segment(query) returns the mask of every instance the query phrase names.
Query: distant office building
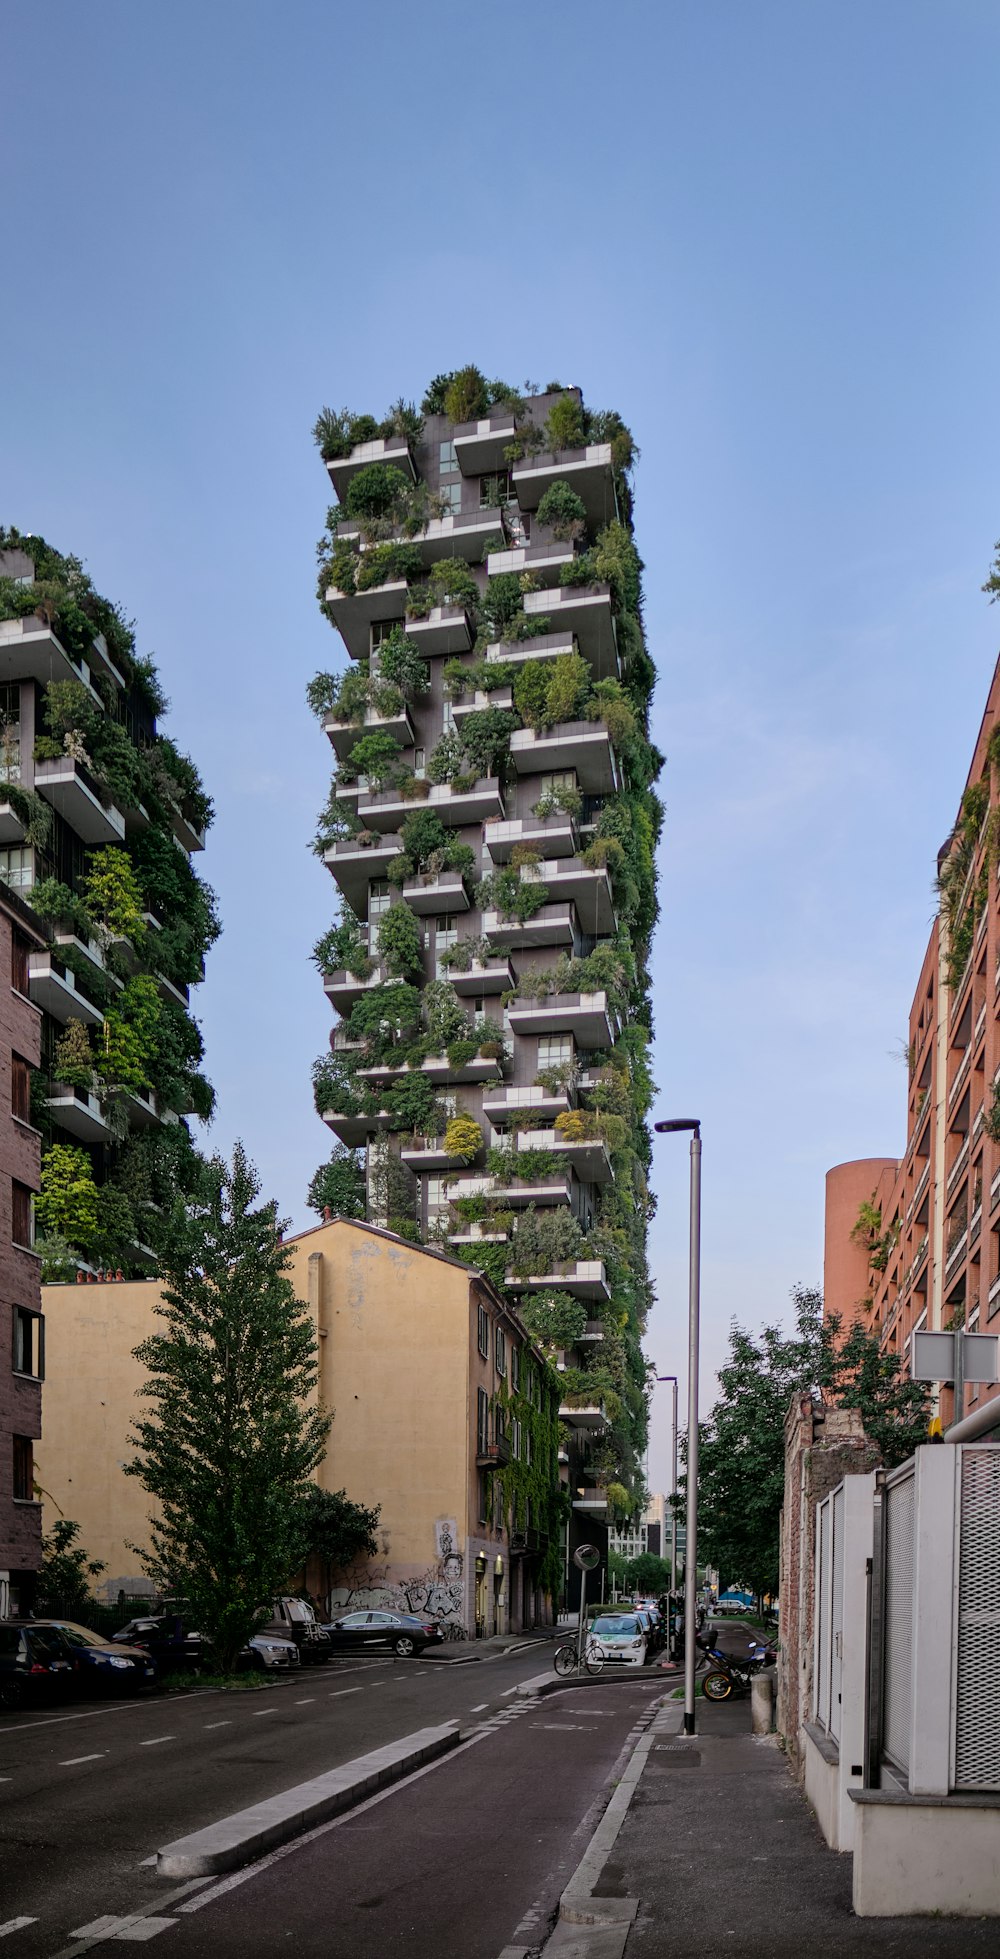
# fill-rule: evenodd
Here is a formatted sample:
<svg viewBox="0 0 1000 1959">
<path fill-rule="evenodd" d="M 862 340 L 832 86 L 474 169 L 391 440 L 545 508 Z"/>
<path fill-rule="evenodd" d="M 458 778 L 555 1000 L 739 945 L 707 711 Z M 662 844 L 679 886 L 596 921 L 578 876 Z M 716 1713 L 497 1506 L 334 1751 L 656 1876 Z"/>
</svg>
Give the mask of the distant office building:
<svg viewBox="0 0 1000 1959">
<path fill-rule="evenodd" d="M 30 1077 L 40 1060 L 40 1015 L 27 996 L 31 953 L 45 942 L 31 914 L 15 895 L 0 885 L 0 1619 L 30 1609 L 41 1558 L 41 1508 L 36 1491 L 34 1449 L 41 1432 L 41 1399 L 45 1349 L 38 1257 L 33 1248 L 33 1204 L 39 1185 L 40 1139 L 31 1119 Z"/>
</svg>

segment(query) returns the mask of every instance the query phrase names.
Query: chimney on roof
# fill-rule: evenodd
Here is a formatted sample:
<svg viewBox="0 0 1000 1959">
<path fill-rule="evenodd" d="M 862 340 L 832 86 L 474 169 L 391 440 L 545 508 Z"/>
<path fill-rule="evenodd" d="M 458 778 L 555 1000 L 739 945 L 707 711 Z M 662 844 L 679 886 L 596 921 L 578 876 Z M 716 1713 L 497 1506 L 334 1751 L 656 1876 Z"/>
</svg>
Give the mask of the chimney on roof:
<svg viewBox="0 0 1000 1959">
<path fill-rule="evenodd" d="M 332 1218 L 332 1212 L 329 1205 L 324 1205 L 323 1210 L 323 1221 L 326 1223 L 330 1222 Z"/>
</svg>

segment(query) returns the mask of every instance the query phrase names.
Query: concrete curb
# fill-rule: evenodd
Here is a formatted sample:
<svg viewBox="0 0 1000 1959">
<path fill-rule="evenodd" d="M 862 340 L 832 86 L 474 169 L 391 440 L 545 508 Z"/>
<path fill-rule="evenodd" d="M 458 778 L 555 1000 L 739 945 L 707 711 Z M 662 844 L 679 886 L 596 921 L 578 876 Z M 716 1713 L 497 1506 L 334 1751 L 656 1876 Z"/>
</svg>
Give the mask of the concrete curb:
<svg viewBox="0 0 1000 1959">
<path fill-rule="evenodd" d="M 426 1728 L 347 1763 L 165 1846 L 157 1852 L 156 1875 L 167 1878 L 201 1877 L 231 1870 L 350 1807 L 459 1745 L 461 1737 L 457 1722 Z"/>
<path fill-rule="evenodd" d="M 681 1733 L 684 1711 L 675 1704 L 660 1708 L 637 1743 L 584 1856 L 562 1894 L 557 1925 L 543 1951 L 548 1959 L 623 1959 L 629 1933 L 637 1915 L 640 1900 L 628 1897 L 594 1897 L 594 1890 L 622 1826 L 654 1743 L 663 1736 Z"/>
<path fill-rule="evenodd" d="M 532 1676 L 518 1684 L 517 1694 L 540 1697 L 567 1690 L 577 1690 L 582 1687 L 601 1691 L 609 1686 L 647 1684 L 653 1679 L 653 1670 L 624 1667 L 620 1673 L 604 1671 L 596 1675 L 587 1674 L 562 1676 L 549 1672 Z M 672 1675 L 665 1680 L 657 1680 L 655 1684 L 665 1692 L 672 1681 Z"/>
</svg>

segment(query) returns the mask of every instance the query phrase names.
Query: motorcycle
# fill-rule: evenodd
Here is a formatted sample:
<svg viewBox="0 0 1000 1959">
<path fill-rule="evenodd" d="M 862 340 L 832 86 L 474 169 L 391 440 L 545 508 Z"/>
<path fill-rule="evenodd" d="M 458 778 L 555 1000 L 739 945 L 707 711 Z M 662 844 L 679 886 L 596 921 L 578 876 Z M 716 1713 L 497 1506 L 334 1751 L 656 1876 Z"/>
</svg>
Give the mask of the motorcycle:
<svg viewBox="0 0 1000 1959">
<path fill-rule="evenodd" d="M 749 1692 L 753 1678 L 766 1666 L 773 1664 L 777 1656 L 773 1650 L 755 1640 L 750 1641 L 748 1654 L 743 1658 L 724 1652 L 708 1640 L 700 1640 L 696 1641 L 711 1663 L 710 1669 L 702 1678 L 701 1684 L 704 1697 L 713 1702 L 722 1702 Z"/>
</svg>

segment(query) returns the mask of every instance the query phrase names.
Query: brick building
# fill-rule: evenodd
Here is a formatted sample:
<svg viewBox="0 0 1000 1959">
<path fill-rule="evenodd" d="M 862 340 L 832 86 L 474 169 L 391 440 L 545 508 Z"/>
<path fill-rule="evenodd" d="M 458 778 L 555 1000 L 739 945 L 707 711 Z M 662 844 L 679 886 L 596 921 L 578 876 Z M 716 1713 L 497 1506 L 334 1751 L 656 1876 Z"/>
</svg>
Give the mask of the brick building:
<svg viewBox="0 0 1000 1959">
<path fill-rule="evenodd" d="M 41 1557 L 41 1511 L 34 1488 L 34 1445 L 41 1433 L 41 1384 L 44 1371 L 44 1323 L 42 1319 L 39 1260 L 33 1249 L 33 1197 L 39 1186 L 40 1137 L 30 1120 L 30 1070 L 39 1065 L 41 1012 L 28 999 L 29 952 L 44 942 L 29 912 L 16 896 L 0 886 L 0 1619 L 30 1606 Z"/>
</svg>

